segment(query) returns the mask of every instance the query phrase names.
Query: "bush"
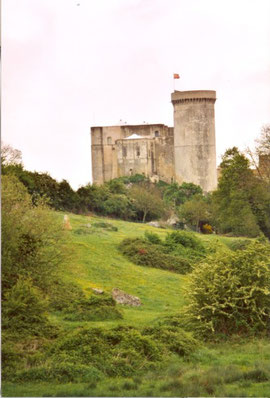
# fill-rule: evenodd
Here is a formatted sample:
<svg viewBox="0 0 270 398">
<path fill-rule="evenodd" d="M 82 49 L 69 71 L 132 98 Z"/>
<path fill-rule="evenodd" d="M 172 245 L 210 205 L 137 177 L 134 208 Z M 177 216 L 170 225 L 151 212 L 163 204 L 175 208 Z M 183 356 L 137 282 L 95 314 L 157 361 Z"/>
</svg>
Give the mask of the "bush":
<svg viewBox="0 0 270 398">
<path fill-rule="evenodd" d="M 158 366 L 162 359 L 163 348 L 149 336 L 143 336 L 139 331 L 132 327 L 119 327 L 114 329 L 108 330 L 100 328 L 93 328 L 85 327 L 70 333 L 65 337 L 58 340 L 49 350 L 50 357 L 53 367 L 64 362 L 71 363 L 76 363 L 76 365 L 90 365 L 96 368 L 103 373 L 109 376 L 129 376 L 135 373 L 142 373 L 146 370 Z"/>
<path fill-rule="evenodd" d="M 162 244 L 162 241 L 158 234 L 146 231 L 145 233 L 145 237 L 150 243 L 157 244 Z"/>
<path fill-rule="evenodd" d="M 226 245 L 233 251 L 240 250 L 245 250 L 251 242 L 251 240 L 247 239 L 231 239 L 228 241 L 226 241 Z"/>
<path fill-rule="evenodd" d="M 2 181 L 2 286 L 4 293 L 15 285 L 20 276 L 26 279 L 30 277 L 34 285 L 46 294 L 49 292 L 52 282 L 59 277 L 59 271 L 63 263 L 69 261 L 70 253 L 66 243 L 65 233 L 62 227 L 62 223 L 56 221 L 54 215 L 48 209 L 44 203 L 39 203 L 34 207 L 32 203 L 31 198 L 26 189 L 15 176 L 3 176 Z"/>
<path fill-rule="evenodd" d="M 26 335 L 33 335 L 42 336 L 48 334 L 50 327 L 46 312 L 47 308 L 47 304 L 43 298 L 41 292 L 33 286 L 30 280 L 19 279 L 16 284 L 5 294 L 2 306 L 2 326 L 3 330 L 13 331 L 13 332 Z"/>
<path fill-rule="evenodd" d="M 166 323 L 155 327 L 151 327 L 147 328 L 143 331 L 143 334 L 148 335 L 166 347 L 167 350 L 180 356 L 188 356 L 195 351 L 199 344 L 197 340 L 189 333 L 186 332 L 182 329 L 176 326 L 168 325 Z"/>
<path fill-rule="evenodd" d="M 118 231 L 118 228 L 113 225 L 109 223 L 103 222 L 97 222 L 92 224 L 93 227 L 106 229 L 110 231 Z"/>
<path fill-rule="evenodd" d="M 65 363 L 58 364 L 51 366 L 47 366 L 37 367 L 15 373 L 10 379 L 16 382 L 59 382 L 63 383 L 72 382 L 92 382 L 100 380 L 104 376 L 99 370 L 94 367 L 90 365 L 80 365 L 72 363 L 65 362 Z"/>
<path fill-rule="evenodd" d="M 123 315 L 116 306 L 116 302 L 111 298 L 113 297 L 105 296 L 100 297 L 92 296 L 90 298 L 80 297 L 76 300 L 70 303 L 68 307 L 64 310 L 67 314 L 63 319 L 70 321 L 104 321 L 109 320 L 122 319 Z"/>
<path fill-rule="evenodd" d="M 210 337 L 215 334 L 230 335 L 234 333 L 242 334 L 263 332 L 269 328 L 270 304 L 270 272 L 269 265 L 270 245 L 254 241 L 244 250 L 217 254 L 208 258 L 208 261 L 199 265 L 195 269 L 191 275 L 187 295 L 189 302 L 185 309 L 184 316 L 188 327 L 205 337 Z"/>
<path fill-rule="evenodd" d="M 85 296 L 81 288 L 75 284 L 71 282 L 65 282 L 60 279 L 53 282 L 51 288 L 49 300 L 49 305 L 51 309 L 58 311 L 65 311 L 70 308 L 71 303 L 82 300 Z"/>
<path fill-rule="evenodd" d="M 208 224 L 203 224 L 201 230 L 202 228 L 202 233 L 207 234 L 212 234 L 213 232 L 212 226 Z"/>
<path fill-rule="evenodd" d="M 168 254 L 162 252 L 162 246 L 153 244 L 149 242 L 136 238 L 138 239 L 124 239 L 119 246 L 120 251 L 132 261 L 136 264 L 146 266 L 172 271 L 177 273 L 184 274 L 191 270 L 190 262 L 186 259 L 179 256 L 175 256 Z"/>
<path fill-rule="evenodd" d="M 167 234 L 165 241 L 165 245 L 172 248 L 173 250 L 177 245 L 181 245 L 186 248 L 190 248 L 199 252 L 204 253 L 205 249 L 200 239 L 195 236 L 194 233 L 183 231 L 176 231 L 171 233 Z"/>
</svg>

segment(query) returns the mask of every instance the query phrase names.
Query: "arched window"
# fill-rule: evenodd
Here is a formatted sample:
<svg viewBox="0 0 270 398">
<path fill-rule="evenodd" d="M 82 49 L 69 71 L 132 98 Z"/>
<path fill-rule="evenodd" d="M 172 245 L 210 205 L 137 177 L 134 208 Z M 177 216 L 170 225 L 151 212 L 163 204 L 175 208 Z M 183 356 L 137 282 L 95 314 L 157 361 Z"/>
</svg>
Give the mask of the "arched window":
<svg viewBox="0 0 270 398">
<path fill-rule="evenodd" d="M 110 145 L 112 144 L 112 138 L 111 137 L 107 137 L 107 144 Z"/>
<path fill-rule="evenodd" d="M 136 156 L 139 157 L 140 157 L 140 148 L 138 145 L 136 148 Z"/>
<path fill-rule="evenodd" d="M 159 137 L 159 131 L 155 131 L 155 137 Z"/>
<path fill-rule="evenodd" d="M 122 148 L 122 156 L 125 157 L 127 156 L 127 149 L 124 145 Z"/>
</svg>

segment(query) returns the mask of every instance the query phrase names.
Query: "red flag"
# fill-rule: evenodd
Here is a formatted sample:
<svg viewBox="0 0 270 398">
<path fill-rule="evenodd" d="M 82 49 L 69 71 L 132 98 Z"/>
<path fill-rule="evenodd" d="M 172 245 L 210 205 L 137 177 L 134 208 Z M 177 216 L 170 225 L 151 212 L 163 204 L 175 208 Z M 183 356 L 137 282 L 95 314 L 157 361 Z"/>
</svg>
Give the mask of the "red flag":
<svg viewBox="0 0 270 398">
<path fill-rule="evenodd" d="M 180 79 L 180 78 L 179 74 L 174 74 L 173 77 L 175 79 Z"/>
</svg>

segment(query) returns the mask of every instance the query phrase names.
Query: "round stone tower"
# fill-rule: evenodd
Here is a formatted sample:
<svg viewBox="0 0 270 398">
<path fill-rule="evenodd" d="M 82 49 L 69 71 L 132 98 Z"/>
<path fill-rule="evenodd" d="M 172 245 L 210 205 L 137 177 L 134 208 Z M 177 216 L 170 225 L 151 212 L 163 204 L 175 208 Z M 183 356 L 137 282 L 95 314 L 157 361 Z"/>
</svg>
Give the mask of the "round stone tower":
<svg viewBox="0 0 270 398">
<path fill-rule="evenodd" d="M 214 106 L 216 99 L 216 91 L 174 91 L 171 96 L 174 109 L 174 144 L 175 166 L 175 177 L 177 182 L 191 182 L 202 187 L 203 191 L 211 191 L 215 189 L 217 184 L 216 159 L 215 130 L 215 113 Z"/>
</svg>

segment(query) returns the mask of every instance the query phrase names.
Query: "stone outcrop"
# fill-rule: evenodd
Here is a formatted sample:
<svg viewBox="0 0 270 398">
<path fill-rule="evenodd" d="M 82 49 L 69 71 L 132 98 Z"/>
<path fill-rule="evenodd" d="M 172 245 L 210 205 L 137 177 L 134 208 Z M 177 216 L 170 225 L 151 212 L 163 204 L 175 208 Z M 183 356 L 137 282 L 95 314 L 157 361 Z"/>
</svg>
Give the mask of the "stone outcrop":
<svg viewBox="0 0 270 398">
<path fill-rule="evenodd" d="M 117 288 L 114 288 L 112 291 L 112 296 L 115 301 L 119 304 L 125 305 L 134 306 L 136 307 L 141 305 L 142 304 L 140 299 L 138 297 L 128 294 L 121 290 Z"/>
</svg>

